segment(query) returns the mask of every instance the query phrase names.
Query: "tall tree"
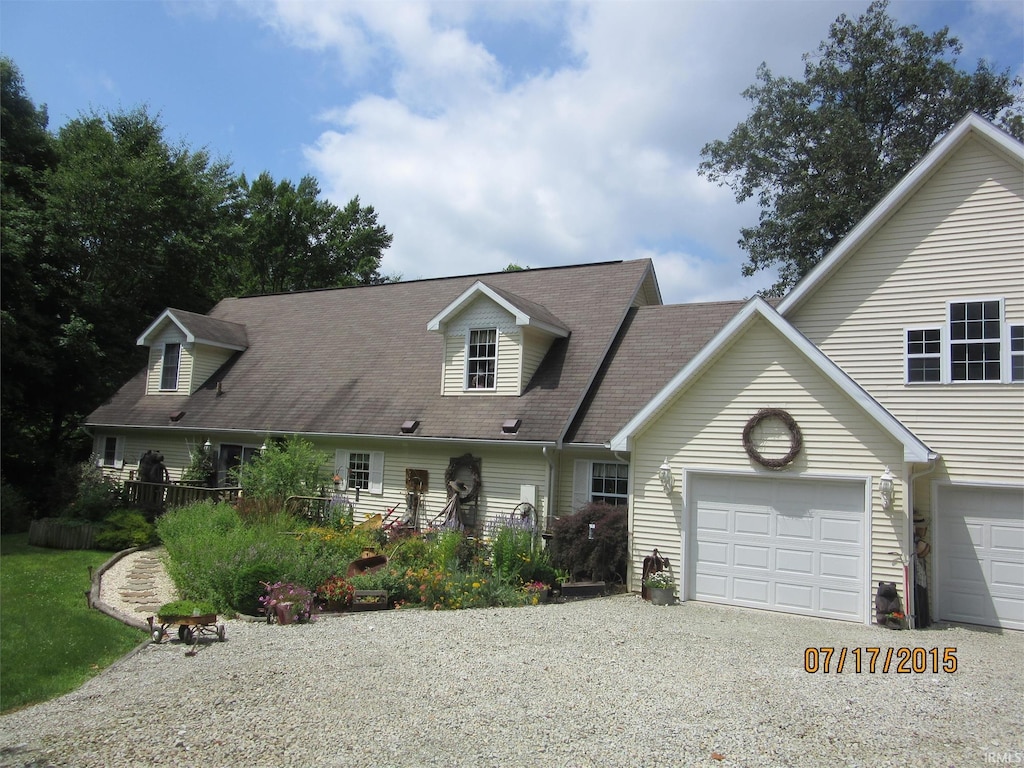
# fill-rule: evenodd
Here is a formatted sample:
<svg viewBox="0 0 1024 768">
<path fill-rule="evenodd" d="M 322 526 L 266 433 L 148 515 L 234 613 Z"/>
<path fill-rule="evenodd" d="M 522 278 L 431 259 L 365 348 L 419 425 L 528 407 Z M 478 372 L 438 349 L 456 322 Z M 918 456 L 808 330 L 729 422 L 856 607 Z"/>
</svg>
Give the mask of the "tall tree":
<svg viewBox="0 0 1024 768">
<path fill-rule="evenodd" d="M 239 180 L 240 196 L 236 207 L 242 247 L 222 261 L 216 279 L 220 296 L 281 292 L 319 288 L 374 284 L 386 281 L 378 272 L 383 251 L 390 246 L 393 237 L 377 220 L 377 215 L 372 206 L 363 207 L 357 195 L 342 209 L 321 198 L 319 186 L 314 177 L 304 176 L 297 186 L 286 180 L 277 183 L 264 171 L 250 186 L 243 175 Z"/>
<path fill-rule="evenodd" d="M 747 120 L 737 125 L 726 141 L 717 140 L 704 145 L 699 173 L 732 189 L 738 202 L 756 195 L 762 209 L 757 227 L 742 228 L 739 243 L 749 254 L 742 273 L 747 276 L 777 265 L 780 277 L 768 293 L 780 296 L 812 268 L 925 153 L 937 138 L 972 110 L 989 119 L 1001 118 L 1005 129 L 1022 138 L 1020 79 L 992 71 L 983 61 L 972 74 L 956 68 L 962 46 L 946 27 L 930 35 L 912 26 L 898 26 L 887 13 L 887 1 L 873 2 L 856 22 L 842 14 L 830 28 L 829 39 L 819 46 L 817 55 L 804 54 L 804 80 L 773 76 L 765 63 L 758 68 L 757 82 L 742 93 L 755 105 Z"/>
<path fill-rule="evenodd" d="M 0 335 L 0 436 L 4 459 L 2 470 L 5 479 L 26 476 L 39 461 L 47 409 L 39 387 L 53 375 L 51 339 L 56 330 L 49 285 L 52 281 L 45 260 L 45 178 L 56 162 L 56 155 L 47 126 L 46 107 L 37 108 L 26 93 L 21 75 L 9 57 L 0 60 L 0 246 L 3 252 L 0 261 Z"/>
</svg>

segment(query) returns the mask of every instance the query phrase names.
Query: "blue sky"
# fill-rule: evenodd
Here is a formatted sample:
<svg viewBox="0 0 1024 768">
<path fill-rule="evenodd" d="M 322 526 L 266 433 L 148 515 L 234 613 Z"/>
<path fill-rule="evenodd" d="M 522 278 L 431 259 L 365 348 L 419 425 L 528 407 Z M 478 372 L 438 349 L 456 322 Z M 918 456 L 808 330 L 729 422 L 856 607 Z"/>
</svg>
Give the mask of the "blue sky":
<svg viewBox="0 0 1024 768">
<path fill-rule="evenodd" d="M 264 171 L 296 182 L 307 173 L 317 178 L 325 196 L 340 206 L 358 194 L 395 236 L 381 270 L 409 279 L 500 270 L 510 262 L 537 267 L 626 258 L 653 257 L 666 302 L 743 298 L 774 282 L 774 275 L 740 276 L 739 228 L 756 223 L 758 210 L 697 175 L 700 147 L 729 133 L 751 107 L 741 96 L 762 61 L 776 74 L 801 75 L 803 53 L 815 50 L 840 12 L 859 17 L 868 2 L 797 1 L 475 2 L 294 2 L 47 0 L 0 0 L 0 50 L 19 66 L 31 99 L 48 107 L 51 130 L 84 112 L 130 109 L 143 104 L 160 115 L 169 140 L 208 150 L 251 178 Z M 979 58 L 1020 75 L 1024 70 L 1024 5 L 1017 0 L 905 0 L 889 5 L 892 17 L 931 32 L 948 25 L 964 44 L 959 65 L 972 70 Z"/>
</svg>

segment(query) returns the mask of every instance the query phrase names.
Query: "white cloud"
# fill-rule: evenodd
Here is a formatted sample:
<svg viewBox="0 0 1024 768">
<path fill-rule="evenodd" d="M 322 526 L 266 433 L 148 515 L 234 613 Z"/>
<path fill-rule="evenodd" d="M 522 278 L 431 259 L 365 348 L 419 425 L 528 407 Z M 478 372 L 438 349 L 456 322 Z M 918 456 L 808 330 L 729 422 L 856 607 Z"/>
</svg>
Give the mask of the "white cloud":
<svg viewBox="0 0 1024 768">
<path fill-rule="evenodd" d="M 261 6 L 264 19 L 298 45 L 338 55 L 349 77 L 384 76 L 391 90 L 342 103 L 322 116 L 329 124 L 305 154 L 327 195 L 340 205 L 357 193 L 396 237 L 382 270 L 412 278 L 499 270 L 511 262 L 531 267 L 643 256 L 654 257 L 665 301 L 743 298 L 773 283 L 774 274 L 743 279 L 739 271 L 745 257 L 736 244 L 740 227 L 757 222 L 756 207 L 736 205 L 729 192 L 698 176 L 699 151 L 707 141 L 725 137 L 750 109 L 739 93 L 754 81 L 757 66 L 765 60 L 775 74 L 801 75 L 803 52 L 814 51 L 839 13 L 863 14 L 864 2 L 779 2 L 575 3 L 564 13 L 566 65 L 514 82 L 497 56 L 471 37 L 472 21 L 494 13 L 494 24 L 516 20 L 528 24 L 546 11 L 546 4 L 369 3 L 362 6 L 280 2 Z"/>
</svg>

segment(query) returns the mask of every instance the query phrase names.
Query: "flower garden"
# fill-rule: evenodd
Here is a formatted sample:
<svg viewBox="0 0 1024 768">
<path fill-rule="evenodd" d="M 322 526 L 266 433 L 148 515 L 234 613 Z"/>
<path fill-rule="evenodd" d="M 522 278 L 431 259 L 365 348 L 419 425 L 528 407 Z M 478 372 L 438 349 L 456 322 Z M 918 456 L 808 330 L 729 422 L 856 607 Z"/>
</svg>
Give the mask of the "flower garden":
<svg viewBox="0 0 1024 768">
<path fill-rule="evenodd" d="M 302 517 L 278 512 L 269 513 L 207 502 L 169 511 L 157 520 L 157 530 L 169 554 L 167 569 L 182 598 L 210 602 L 222 614 L 268 615 L 280 602 L 292 606 L 293 618 L 300 621 L 322 611 L 351 609 L 359 594 L 368 591 L 385 592 L 389 607 L 449 610 L 480 607 L 534 605 L 545 601 L 551 586 L 569 576 L 556 570 L 539 534 L 517 527 L 498 527 L 488 540 L 473 538 L 457 530 L 438 530 L 417 534 L 387 535 L 383 530 L 353 526 L 350 513 L 330 515 L 328 525 L 312 525 Z M 386 555 L 387 562 L 372 572 L 347 575 L 350 565 L 369 551 Z"/>
</svg>

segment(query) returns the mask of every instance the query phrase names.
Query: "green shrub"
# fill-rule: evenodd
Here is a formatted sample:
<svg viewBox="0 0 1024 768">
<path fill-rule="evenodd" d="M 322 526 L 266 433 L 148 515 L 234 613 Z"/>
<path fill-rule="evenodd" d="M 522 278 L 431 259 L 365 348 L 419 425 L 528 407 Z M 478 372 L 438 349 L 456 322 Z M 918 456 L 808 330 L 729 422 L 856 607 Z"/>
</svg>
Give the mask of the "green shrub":
<svg viewBox="0 0 1024 768">
<path fill-rule="evenodd" d="M 293 436 L 281 441 L 273 441 L 249 461 L 241 465 L 237 471 L 236 478 L 244 497 L 279 500 L 282 504 L 288 496 L 316 496 L 327 481 L 326 467 L 331 462 L 328 455 L 316 449 L 312 443 L 300 437 Z"/>
<path fill-rule="evenodd" d="M 74 496 L 62 512 L 62 516 L 98 522 L 109 516 L 121 502 L 121 490 L 118 484 L 105 476 L 99 467 L 90 462 L 81 462 L 71 470 L 71 481 L 74 485 Z"/>
<path fill-rule="evenodd" d="M 138 547 L 149 547 L 158 543 L 158 539 L 155 526 L 147 521 L 143 514 L 139 512 L 126 510 L 121 510 L 111 513 L 105 520 L 103 525 L 104 529 L 95 536 L 94 544 L 97 549 L 116 551 Z"/>
<path fill-rule="evenodd" d="M 628 557 L 628 541 L 626 512 L 624 507 L 616 507 L 601 503 L 590 503 L 583 507 L 575 514 L 557 519 L 552 527 L 550 561 L 554 567 L 568 571 L 573 579 L 586 575 L 593 579 L 612 582 L 625 580 Z M 592 522 L 595 526 L 593 539 L 588 538 Z"/>
</svg>

